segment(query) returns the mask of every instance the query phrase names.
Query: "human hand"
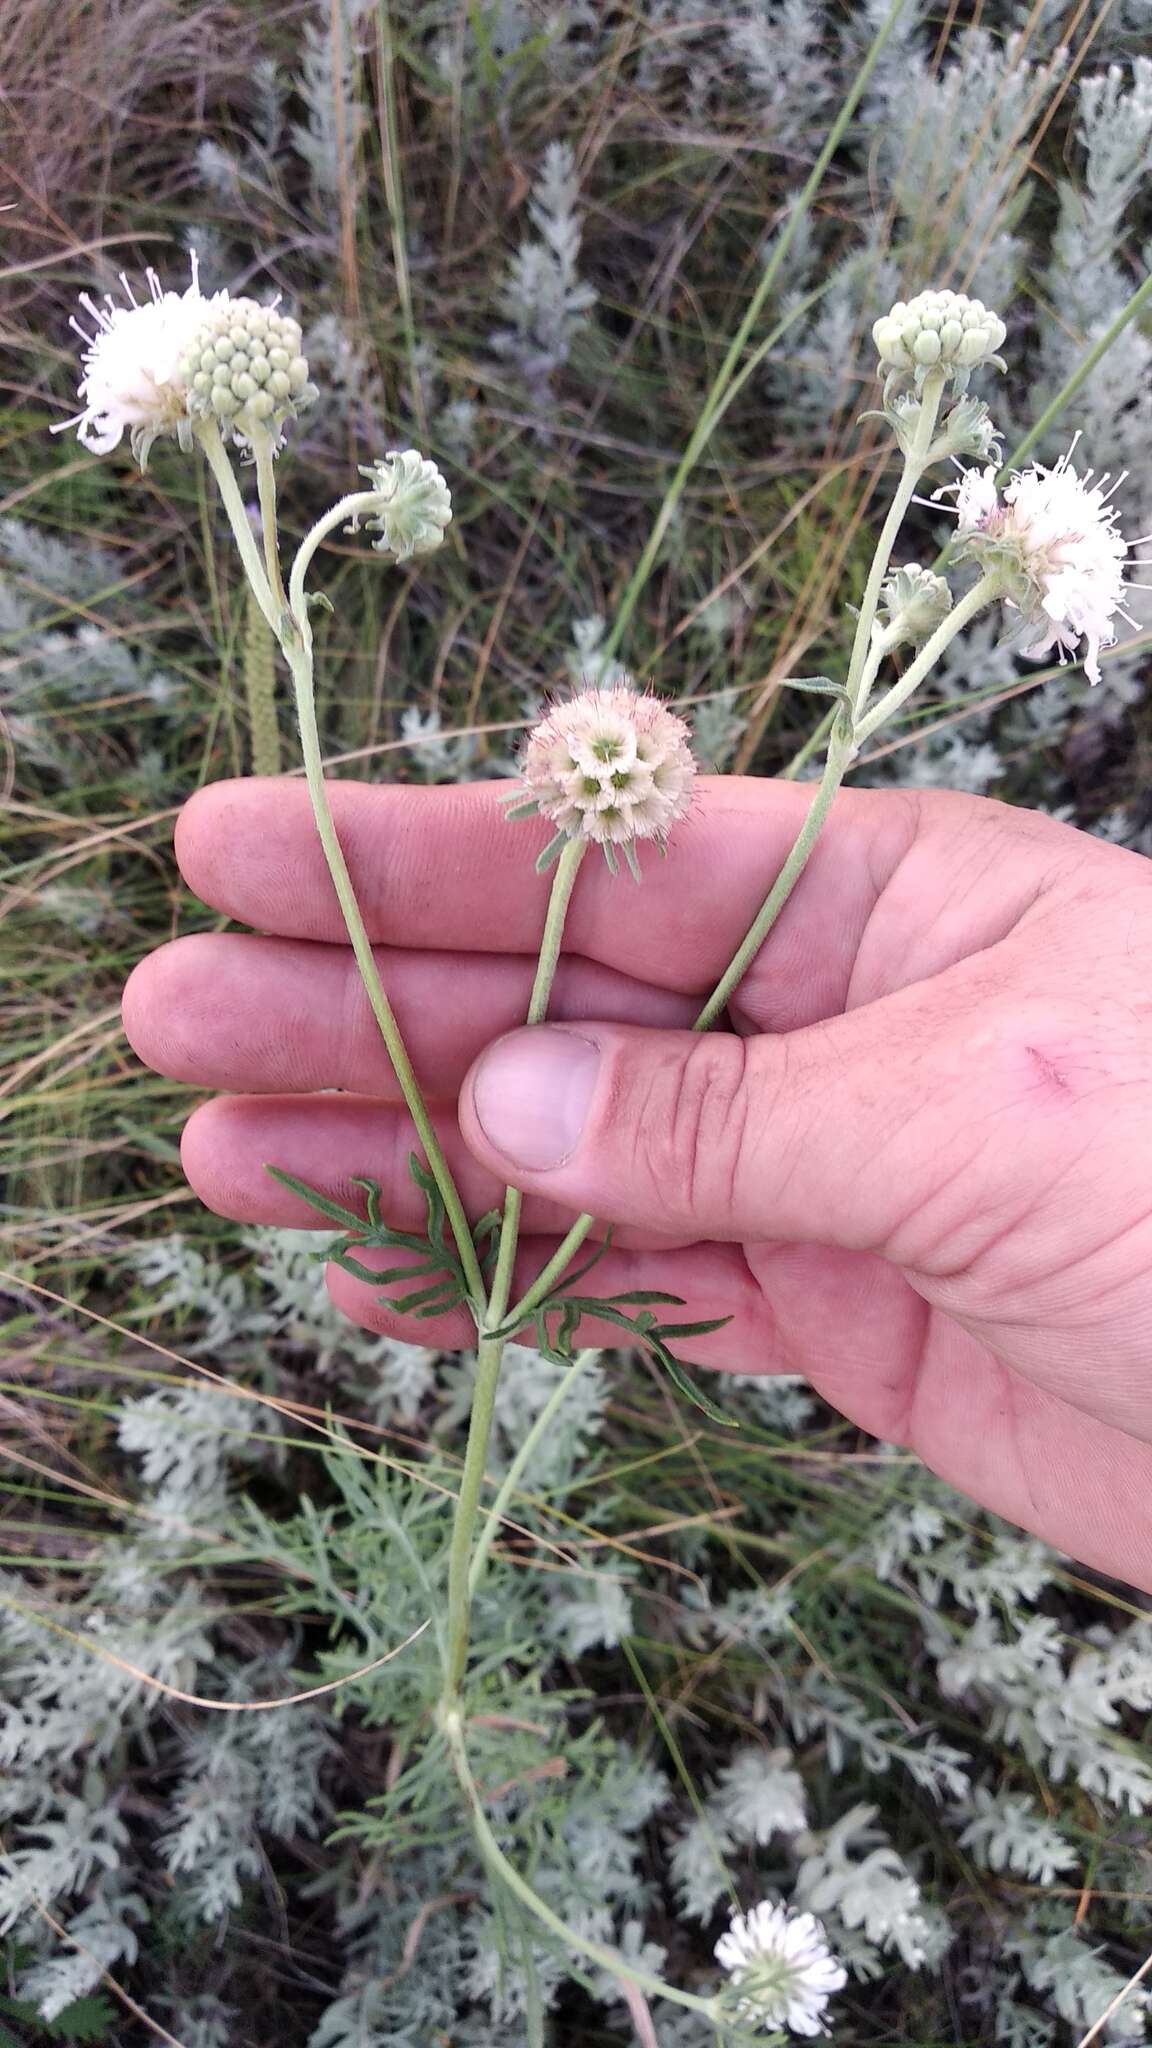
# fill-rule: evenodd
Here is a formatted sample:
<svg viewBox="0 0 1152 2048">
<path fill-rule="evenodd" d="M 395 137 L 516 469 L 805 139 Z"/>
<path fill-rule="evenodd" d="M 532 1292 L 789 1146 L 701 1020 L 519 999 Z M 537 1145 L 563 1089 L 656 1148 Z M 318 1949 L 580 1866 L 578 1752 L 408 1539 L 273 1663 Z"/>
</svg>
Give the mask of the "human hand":
<svg viewBox="0 0 1152 2048">
<path fill-rule="evenodd" d="M 492 784 L 427 790 L 336 784 L 331 792 L 337 827 L 390 994 L 462 1193 L 474 1215 L 492 1207 L 506 1178 L 527 1192 L 518 1294 L 581 1209 L 619 1226 L 590 1284 L 598 1293 L 656 1287 L 685 1298 L 676 1320 L 731 1316 L 726 1328 L 692 1342 L 693 1361 L 741 1372 L 799 1372 L 858 1426 L 914 1450 L 949 1483 L 1091 1565 L 1152 1588 L 1152 867 L 1045 818 L 961 795 L 843 791 L 803 878 L 732 1004 L 733 1031 L 690 1036 L 686 1028 L 743 934 L 794 836 L 811 793 L 797 785 L 704 777 L 698 807 L 638 887 L 587 860 L 577 884 L 551 1013 L 561 1024 L 513 1031 L 526 1006 L 549 883 L 532 871 L 533 826 L 507 824 Z M 351 1174 L 377 1179 L 390 1220 L 409 1229 L 421 1221 L 406 1164 L 412 1133 L 361 988 L 300 783 L 250 780 L 207 787 L 184 808 L 177 853 L 188 886 L 217 910 L 273 936 L 205 935 L 175 940 L 138 966 L 125 991 L 125 1029 L 142 1060 L 171 1077 L 228 1093 L 196 1110 L 183 1135 L 187 1179 L 213 1210 L 248 1223 L 310 1226 L 317 1216 L 263 1173 L 267 1161 L 347 1200 Z M 469 1343 L 466 1317 L 405 1321 L 344 1272 L 328 1269 L 335 1302 L 360 1324 L 445 1349 Z M 580 1341 L 613 1343 L 613 1329 L 586 1322 Z"/>
</svg>

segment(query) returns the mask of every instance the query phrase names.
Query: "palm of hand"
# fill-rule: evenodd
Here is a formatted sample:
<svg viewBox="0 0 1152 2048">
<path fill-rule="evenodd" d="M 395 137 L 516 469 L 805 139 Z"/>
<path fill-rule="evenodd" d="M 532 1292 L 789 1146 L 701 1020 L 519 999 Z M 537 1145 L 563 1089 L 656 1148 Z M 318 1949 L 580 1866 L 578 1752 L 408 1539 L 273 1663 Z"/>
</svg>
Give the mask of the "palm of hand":
<svg viewBox="0 0 1152 2048">
<path fill-rule="evenodd" d="M 1152 1380 L 1147 1369 L 1152 1322 L 1152 881 L 1143 862 L 1046 821 L 969 798 L 844 794 L 801 885 L 740 991 L 731 1034 L 711 1034 L 686 1047 L 681 1032 L 727 961 L 794 833 L 808 793 L 791 786 L 706 781 L 701 807 L 638 891 L 586 865 L 573 907 L 552 1013 L 599 1043 L 603 1069 L 582 1143 L 558 1170 L 515 1173 L 527 1196 L 519 1282 L 526 1286 L 575 1212 L 587 1208 L 620 1226 L 589 1284 L 598 1293 L 657 1286 L 686 1298 L 685 1320 L 731 1315 L 727 1328 L 692 1345 L 696 1361 L 742 1371 L 800 1372 L 863 1429 L 912 1447 L 955 1486 L 1095 1565 L 1152 1584 Z M 266 1160 L 343 1195 L 354 1172 L 380 1181 L 386 1210 L 404 1228 L 418 1221 L 404 1164 L 411 1137 L 342 937 L 301 789 L 249 782 L 205 790 L 186 810 L 177 844 L 187 881 L 210 904 L 277 937 L 215 936 L 176 941 L 138 968 L 125 997 L 128 1035 L 149 1064 L 202 1087 L 240 1089 L 195 1113 L 184 1138 L 188 1179 L 212 1207 L 243 1220 L 303 1225 L 316 1219 L 262 1173 Z M 505 1163 L 480 1128 L 466 1074 L 482 1048 L 522 1017 L 544 902 L 525 828 L 505 825 L 491 786 L 418 792 L 345 786 L 334 792 L 337 822 L 373 938 L 389 948 L 385 976 L 465 1198 L 478 1215 L 496 1199 Z M 355 1319 L 427 1344 L 466 1344 L 463 1321 L 405 1324 L 345 1273 L 332 1274 L 334 1298 Z M 585 1324 L 581 1341 L 613 1339 Z"/>
</svg>

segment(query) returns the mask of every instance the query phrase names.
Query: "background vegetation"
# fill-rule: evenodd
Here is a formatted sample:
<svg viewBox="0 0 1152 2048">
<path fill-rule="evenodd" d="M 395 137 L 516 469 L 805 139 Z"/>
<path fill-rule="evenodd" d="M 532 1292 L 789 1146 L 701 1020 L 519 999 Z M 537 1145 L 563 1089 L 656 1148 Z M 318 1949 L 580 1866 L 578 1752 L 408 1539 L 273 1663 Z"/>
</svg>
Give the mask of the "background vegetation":
<svg viewBox="0 0 1152 2048">
<path fill-rule="evenodd" d="M 312 1239 L 220 1225 L 181 1186 L 176 1146 L 189 1095 L 139 1068 L 119 1034 L 117 992 L 131 964 L 164 937 L 212 924 L 174 873 L 171 823 L 191 789 L 250 765 L 245 682 L 267 658 L 201 470 L 162 446 L 145 477 L 46 432 L 72 410 L 75 295 L 149 263 L 179 286 L 195 246 L 208 288 L 284 293 L 324 392 L 280 467 L 287 532 L 301 531 L 374 453 L 415 440 L 450 474 L 458 512 L 451 543 L 426 574 L 388 575 L 356 540 L 328 548 L 322 718 L 332 772 L 417 781 L 506 774 L 517 731 L 547 690 L 621 662 L 693 711 L 700 753 L 716 767 L 806 773 L 810 701 L 776 690 L 789 671 L 837 668 L 888 485 L 870 424 L 870 321 L 903 289 L 944 282 L 977 292 L 1009 318 L 1010 379 L 990 394 L 1010 446 L 1040 416 L 1042 459 L 1082 429 L 1090 465 L 1126 469 L 1124 527 L 1152 530 L 1152 316 L 1129 308 L 1147 268 L 1152 92 L 1148 0 L 905 0 L 810 205 L 796 197 L 890 10 L 876 0 L 439 0 L 389 9 L 388 0 L 8 0 L 1 21 L 0 693 L 3 790 L 3 1363 L 0 1558 L 0 2042 L 174 2040 L 183 2048 L 418 2048 L 626 2042 L 632 2034 L 616 1985 L 582 1979 L 490 1900 L 449 1786 L 425 1746 L 432 1637 L 331 1695 L 275 1713 L 211 1713 L 178 1693 L 240 1703 L 283 1697 L 382 1658 L 434 1604 L 470 1366 L 343 1329 L 326 1306 Z M 785 1380 L 726 1386 L 739 1436 L 675 1407 L 635 1360 L 590 1361 L 518 1484 L 478 1622 L 493 1724 L 483 1768 L 493 1826 L 567 1915 L 702 1988 L 727 1905 L 775 1892 L 818 1909 L 853 1978 L 835 2008 L 841 2042 L 1047 2044 L 1145 2038 L 1148 1909 L 1152 1634 L 1144 1602 L 1003 1529 Z M 978 627 L 860 776 L 990 791 L 1152 852 L 1152 736 L 1140 620 L 1090 696 L 1079 673 L 1039 672 Z M 795 232 L 738 365 L 739 382 L 681 490 L 668 491 L 774 247 Z M 493 1462 L 498 1471 L 555 1385 L 553 1367 L 513 1351 Z M 660 2048 L 705 2048 L 697 2019 L 657 2013 Z M 946 523 L 922 507 L 923 560 Z"/>
</svg>

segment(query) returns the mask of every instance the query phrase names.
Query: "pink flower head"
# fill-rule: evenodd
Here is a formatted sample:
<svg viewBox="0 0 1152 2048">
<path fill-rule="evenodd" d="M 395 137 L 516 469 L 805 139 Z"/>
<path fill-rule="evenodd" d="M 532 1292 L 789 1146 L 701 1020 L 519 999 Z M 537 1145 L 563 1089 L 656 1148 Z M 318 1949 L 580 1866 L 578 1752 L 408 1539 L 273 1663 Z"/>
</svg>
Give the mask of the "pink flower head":
<svg viewBox="0 0 1152 2048">
<path fill-rule="evenodd" d="M 1041 635 L 1026 651 L 1036 658 L 1056 647 L 1062 659 L 1085 643 L 1084 667 L 1091 683 L 1100 681 L 1099 650 L 1115 643 L 1114 615 L 1123 614 L 1124 564 L 1129 550 L 1102 484 L 1092 484 L 1092 471 L 1080 477 L 1070 463 L 1071 450 L 1051 469 L 1036 465 L 1015 474 L 999 497 L 994 468 L 967 471 L 957 488 L 956 509 L 963 550 L 987 569 L 999 567 L 1005 575 L 1007 600 Z"/>
<path fill-rule="evenodd" d="M 615 868 L 613 848 L 620 847 L 633 874 L 638 874 L 633 843 L 641 838 L 664 842 L 671 827 L 688 809 L 695 770 L 686 724 L 660 701 L 623 683 L 604 690 L 592 688 L 553 708 L 528 736 L 520 762 L 526 791 L 514 814 L 537 812 L 557 828 L 547 855 L 554 858 L 565 838 L 581 838 L 601 845 L 610 868 Z"/>
</svg>

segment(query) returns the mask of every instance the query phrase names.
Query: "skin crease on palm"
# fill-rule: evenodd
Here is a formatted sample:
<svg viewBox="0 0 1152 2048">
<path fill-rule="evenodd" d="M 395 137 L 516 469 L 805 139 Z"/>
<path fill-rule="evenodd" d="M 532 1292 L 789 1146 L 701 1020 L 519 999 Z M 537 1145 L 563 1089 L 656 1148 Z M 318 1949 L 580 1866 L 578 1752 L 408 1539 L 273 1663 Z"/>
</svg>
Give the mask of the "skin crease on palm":
<svg viewBox="0 0 1152 2048">
<path fill-rule="evenodd" d="M 586 858 L 574 894 L 549 1026 L 508 1038 L 525 1010 L 549 883 L 533 872 L 539 824 L 506 822 L 496 784 L 430 789 L 334 785 L 335 820 L 386 983 L 467 1205 L 477 1215 L 492 1206 L 506 1177 L 526 1191 L 519 1291 L 542 1265 L 573 1213 L 587 1209 L 618 1227 L 593 1280 L 599 1292 L 662 1287 L 686 1299 L 676 1320 L 731 1316 L 726 1328 L 691 1345 L 694 1364 L 742 1372 L 799 1372 L 860 1428 L 913 1449 L 952 1485 L 1091 1566 L 1152 1590 L 1152 866 L 1038 815 L 959 795 L 843 791 L 802 881 L 738 992 L 728 1030 L 691 1038 L 686 1028 L 750 922 L 797 829 L 810 793 L 796 785 L 707 776 L 664 861 L 642 847 L 642 887 Z M 183 1135 L 186 1177 L 211 1209 L 246 1223 L 314 1226 L 318 1218 L 263 1173 L 266 1161 L 347 1199 L 353 1173 L 381 1182 L 385 1214 L 405 1228 L 421 1220 L 405 1164 L 412 1133 L 362 992 L 300 783 L 249 780 L 209 786 L 189 802 L 177 827 L 177 859 L 190 890 L 250 932 L 176 939 L 138 966 L 124 994 L 127 1036 L 149 1067 L 218 1096 L 195 1110 Z M 338 1306 L 365 1326 L 444 1348 L 469 1342 L 462 1317 L 420 1323 L 392 1315 L 369 1287 L 328 1269 Z M 518 1114 L 520 1155 L 562 1163 L 516 1167 L 492 1140 L 509 1101 Z M 532 1063 L 543 1061 L 546 1100 L 530 1120 Z M 611 1327 L 584 1323 L 580 1341 L 612 1343 Z"/>
</svg>

